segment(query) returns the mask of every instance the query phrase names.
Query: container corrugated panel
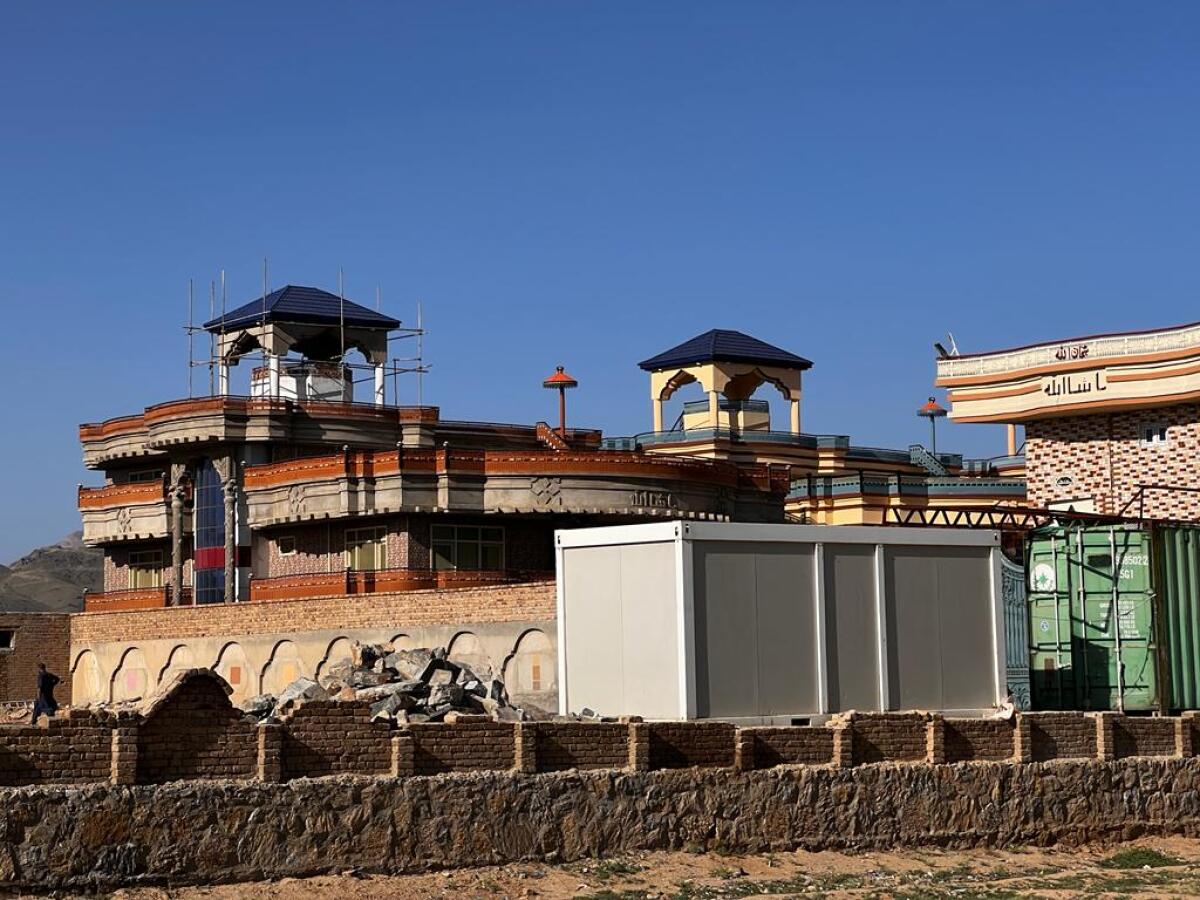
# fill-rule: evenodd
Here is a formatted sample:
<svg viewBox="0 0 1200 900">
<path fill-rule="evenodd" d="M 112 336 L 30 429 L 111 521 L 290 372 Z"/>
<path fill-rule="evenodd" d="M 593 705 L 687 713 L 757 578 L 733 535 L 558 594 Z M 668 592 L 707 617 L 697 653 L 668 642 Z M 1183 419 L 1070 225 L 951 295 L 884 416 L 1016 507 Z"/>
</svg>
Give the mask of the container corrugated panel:
<svg viewBox="0 0 1200 900">
<path fill-rule="evenodd" d="M 1155 531 L 1158 548 L 1163 612 L 1166 620 L 1165 624 L 1171 707 L 1179 709 L 1200 709 L 1200 672 L 1198 666 L 1200 649 L 1200 529 L 1185 527 L 1161 527 Z"/>
<path fill-rule="evenodd" d="M 1150 534 L 1139 527 L 1117 525 L 1081 527 L 1052 526 L 1034 532 L 1028 552 L 1031 647 L 1031 673 L 1034 707 L 1043 709 L 1124 710 L 1149 710 L 1158 708 L 1157 662 Z"/>
</svg>

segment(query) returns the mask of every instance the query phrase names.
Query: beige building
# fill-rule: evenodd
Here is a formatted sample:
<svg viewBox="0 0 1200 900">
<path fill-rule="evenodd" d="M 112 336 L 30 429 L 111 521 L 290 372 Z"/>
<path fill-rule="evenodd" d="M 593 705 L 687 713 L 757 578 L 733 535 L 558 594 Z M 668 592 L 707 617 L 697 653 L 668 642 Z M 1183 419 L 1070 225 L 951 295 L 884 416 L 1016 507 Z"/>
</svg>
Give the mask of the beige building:
<svg viewBox="0 0 1200 900">
<path fill-rule="evenodd" d="M 935 454 L 919 443 L 900 450 L 856 446 L 847 435 L 802 432 L 802 377 L 812 364 L 809 360 L 740 332 L 716 329 L 702 334 L 638 364 L 649 374 L 653 431 L 632 437 L 605 439 L 603 447 L 640 450 L 647 454 L 734 461 L 738 465 L 783 467 L 792 483 L 785 506 L 790 520 L 820 524 L 884 524 L 902 521 L 907 514 L 990 509 L 1024 504 L 1023 459 L 1014 451 L 995 459 L 969 460 L 952 453 Z M 693 385 L 699 386 L 704 398 L 683 401 L 678 417 L 668 424 L 665 409 L 668 401 Z M 787 406 L 786 428 L 776 429 L 766 395 L 777 394 Z"/>
<path fill-rule="evenodd" d="M 937 363 L 937 385 L 949 389 L 950 417 L 959 422 L 1002 423 L 1009 426 L 1010 444 L 1016 444 L 1017 427 L 1023 428 L 1029 501 L 1032 506 L 1116 515 L 1192 520 L 1200 517 L 1200 340 L 1200 323 L 1154 330 L 1073 338 L 999 351 L 941 358 Z"/>
</svg>

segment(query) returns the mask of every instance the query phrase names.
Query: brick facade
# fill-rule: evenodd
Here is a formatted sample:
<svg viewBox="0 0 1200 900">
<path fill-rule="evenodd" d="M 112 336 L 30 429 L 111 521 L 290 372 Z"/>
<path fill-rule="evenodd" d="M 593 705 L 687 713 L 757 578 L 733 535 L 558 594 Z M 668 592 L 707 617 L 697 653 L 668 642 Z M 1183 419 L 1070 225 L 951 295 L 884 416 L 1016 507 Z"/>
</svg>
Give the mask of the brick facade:
<svg viewBox="0 0 1200 900">
<path fill-rule="evenodd" d="M 69 704 L 71 697 L 70 661 L 69 654 L 71 616 L 67 614 L 0 612 L 0 631 L 12 633 L 11 649 L 0 649 L 0 701 L 19 700 L 34 701 L 36 694 L 37 663 L 44 662 L 51 673 L 58 675 L 61 684 L 55 689 L 55 697 L 61 705 Z"/>
<path fill-rule="evenodd" d="M 105 612 L 83 613 L 70 617 L 70 640 L 73 645 L 113 642 L 133 642 L 169 638 L 179 639 L 298 632 L 323 629 L 336 622 L 338 629 L 377 628 L 458 622 L 474 623 L 553 620 L 556 614 L 555 586 L 551 581 L 493 587 L 436 590 L 317 599 Z"/>
<path fill-rule="evenodd" d="M 103 563 L 103 590 L 108 593 L 133 589 L 129 559 L 131 553 L 142 551 L 157 550 L 162 553 L 162 585 L 169 585 L 171 581 L 172 553 L 169 541 L 147 541 L 133 545 L 105 547 Z M 193 584 L 192 571 L 192 553 L 189 539 L 183 544 L 184 566 L 184 585 Z"/>
<path fill-rule="evenodd" d="M 1096 513 L 1118 514 L 1130 503 L 1127 514 L 1139 514 L 1138 485 L 1193 486 L 1200 485 L 1200 404 L 1182 404 L 1176 406 L 1122 413 L 1075 416 L 1027 422 L 1025 450 L 1028 500 L 1033 507 L 1045 507 L 1055 503 L 1094 499 Z M 1200 519 L 1200 493 L 1157 489 L 1144 492 L 1141 510 L 1149 518 Z M 1144 427 L 1162 424 L 1166 429 L 1166 442 L 1150 443 L 1143 440 Z"/>
<path fill-rule="evenodd" d="M 265 541 L 266 565 L 263 571 L 256 565 L 256 576 L 271 577 L 339 572 L 346 568 L 345 551 L 346 530 L 377 526 L 386 528 L 386 568 L 406 568 L 411 565 L 409 551 L 410 545 L 408 516 L 372 519 L 353 519 L 273 528 Z M 280 538 L 293 542 L 294 550 L 286 555 L 280 552 Z"/>
</svg>

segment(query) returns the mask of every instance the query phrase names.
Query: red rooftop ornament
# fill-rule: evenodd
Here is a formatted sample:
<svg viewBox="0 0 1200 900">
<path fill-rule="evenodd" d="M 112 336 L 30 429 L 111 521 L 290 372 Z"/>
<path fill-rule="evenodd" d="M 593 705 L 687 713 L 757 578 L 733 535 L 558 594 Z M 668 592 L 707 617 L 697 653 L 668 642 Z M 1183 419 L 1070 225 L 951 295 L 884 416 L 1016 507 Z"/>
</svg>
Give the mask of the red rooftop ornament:
<svg viewBox="0 0 1200 900">
<path fill-rule="evenodd" d="M 929 397 L 927 403 L 920 407 L 917 413 L 918 416 L 928 418 L 931 424 L 931 451 L 935 457 L 937 455 L 936 442 L 936 420 L 947 415 L 946 409 L 939 405 L 934 397 Z"/>
<path fill-rule="evenodd" d="M 564 366 L 556 366 L 556 372 L 543 382 L 543 387 L 549 389 L 557 389 L 559 393 L 559 424 L 558 433 L 565 440 L 566 422 L 566 413 L 565 390 L 578 387 L 578 381 L 564 371 Z"/>
</svg>

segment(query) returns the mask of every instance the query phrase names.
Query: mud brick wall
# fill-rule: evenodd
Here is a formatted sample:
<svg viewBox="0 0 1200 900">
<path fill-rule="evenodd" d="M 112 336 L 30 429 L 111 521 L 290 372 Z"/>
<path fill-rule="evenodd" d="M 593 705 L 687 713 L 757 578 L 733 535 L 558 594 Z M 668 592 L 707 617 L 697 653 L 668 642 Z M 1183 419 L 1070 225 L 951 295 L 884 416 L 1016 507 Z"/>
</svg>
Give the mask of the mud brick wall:
<svg viewBox="0 0 1200 900">
<path fill-rule="evenodd" d="M 722 723 L 693 722 L 689 723 L 652 723 L 649 728 L 649 764 L 651 769 L 685 768 L 694 766 L 707 767 L 729 767 L 733 765 L 735 746 L 736 728 L 732 725 Z"/>
<path fill-rule="evenodd" d="M 257 726 L 231 705 L 219 684 L 214 679 L 195 679 L 183 683 L 174 694 L 143 722 L 138 730 L 137 783 L 144 784 L 207 778 L 250 778 L 255 774 L 257 765 Z"/>
<path fill-rule="evenodd" d="M 108 721 L 84 711 L 73 711 L 69 717 L 53 719 L 47 727 L 25 726 L 0 728 L 0 785 L 15 786 L 38 784 L 80 784 L 108 780 L 111 770 L 112 730 Z"/>
<path fill-rule="evenodd" d="M 0 650 L 0 701 L 14 700 L 35 700 L 37 664 L 44 661 L 49 671 L 59 676 L 61 683 L 55 690 L 55 696 L 61 705 L 69 705 L 71 692 L 70 655 L 70 615 L 43 613 L 12 613 L 0 612 L 0 631 L 12 632 L 11 649 Z"/>
<path fill-rule="evenodd" d="M 515 762 L 515 728 L 510 724 L 487 722 L 462 722 L 453 724 L 412 724 L 407 727 L 413 738 L 414 773 L 418 775 L 429 775 L 448 772 L 464 772 L 511 769 Z"/>
<path fill-rule="evenodd" d="M 927 716 L 923 714 L 881 714 L 868 716 L 855 716 L 852 721 L 853 738 L 852 743 L 853 764 L 857 765 L 867 763 L 924 761 L 927 753 Z"/>
<path fill-rule="evenodd" d="M 1024 716 L 1029 725 L 1032 761 L 1075 758 L 1097 758 L 1097 742 L 1096 723 L 1094 719 L 1077 713 L 1037 713 Z"/>
<path fill-rule="evenodd" d="M 983 719 L 944 719 L 944 750 L 946 763 L 978 761 L 1006 761 L 1014 756 L 1014 721 Z"/>
<path fill-rule="evenodd" d="M 306 600 L 207 605 L 146 610 L 81 613 L 70 616 L 70 639 L 73 644 L 280 633 L 326 629 L 334 621 L 343 629 L 394 627 L 398 621 L 410 626 L 473 622 L 552 621 L 556 614 L 555 586 L 552 581 L 492 587 L 432 590 Z"/>
<path fill-rule="evenodd" d="M 1175 754 L 1175 730 L 1177 720 L 1172 718 L 1150 718 L 1117 716 L 1113 718 L 1113 734 L 1114 750 L 1116 758 L 1143 756 L 1171 756 Z"/>
<path fill-rule="evenodd" d="M 387 722 L 371 722 L 369 702 L 309 701 L 297 709 L 284 723 L 281 754 L 283 778 L 317 777 L 345 773 L 384 775 L 390 773 L 391 761 L 390 739 L 392 730 Z"/>
<path fill-rule="evenodd" d="M 545 722 L 536 724 L 536 758 L 538 771 L 547 772 L 571 769 L 624 768 L 628 762 L 629 727 L 625 725 L 613 723 L 564 723 Z"/>
<path fill-rule="evenodd" d="M 814 765 L 827 764 L 833 761 L 833 730 L 823 727 L 796 726 L 792 727 L 758 727 L 742 729 L 742 734 L 749 734 L 752 739 L 754 768 L 768 768 L 779 765 L 809 764 Z"/>
</svg>

